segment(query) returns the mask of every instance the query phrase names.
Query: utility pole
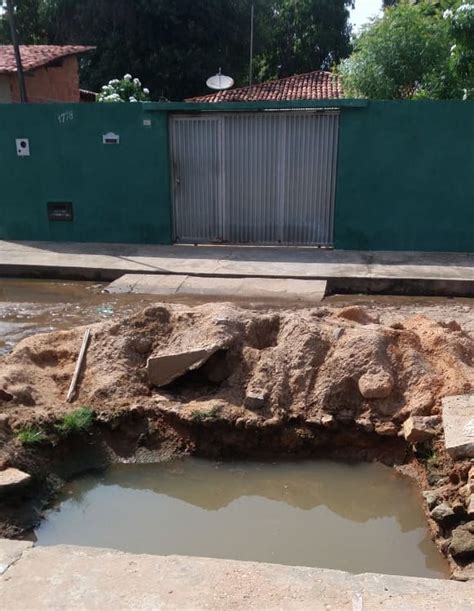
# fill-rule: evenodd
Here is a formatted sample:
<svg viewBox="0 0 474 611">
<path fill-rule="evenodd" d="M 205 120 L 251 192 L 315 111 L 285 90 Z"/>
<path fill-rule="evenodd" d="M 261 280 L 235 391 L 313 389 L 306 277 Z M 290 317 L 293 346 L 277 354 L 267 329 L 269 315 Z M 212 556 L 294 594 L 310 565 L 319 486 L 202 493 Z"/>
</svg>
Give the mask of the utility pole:
<svg viewBox="0 0 474 611">
<path fill-rule="evenodd" d="M 25 81 L 22 64 L 20 51 L 16 27 L 15 18 L 14 0 L 6 0 L 8 18 L 10 27 L 12 43 L 14 48 L 20 93 L 20 99 L 22 103 L 27 103 L 27 95 Z"/>
<path fill-rule="evenodd" d="M 249 85 L 252 85 L 253 77 L 253 49 L 254 27 L 254 4 L 252 1 L 251 8 L 251 12 L 250 35 L 250 50 L 249 73 Z"/>
</svg>

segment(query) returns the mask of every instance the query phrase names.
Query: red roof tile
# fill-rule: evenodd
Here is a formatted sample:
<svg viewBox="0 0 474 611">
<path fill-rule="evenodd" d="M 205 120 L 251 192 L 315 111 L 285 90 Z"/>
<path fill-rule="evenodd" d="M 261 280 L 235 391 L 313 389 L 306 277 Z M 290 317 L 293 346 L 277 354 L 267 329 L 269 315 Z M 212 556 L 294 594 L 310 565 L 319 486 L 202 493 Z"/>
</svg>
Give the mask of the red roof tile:
<svg viewBox="0 0 474 611">
<path fill-rule="evenodd" d="M 186 102 L 239 102 L 262 101 L 308 100 L 331 99 L 338 99 L 343 97 L 342 85 L 338 76 L 324 71 L 316 71 L 305 74 L 292 76 L 249 86 L 225 90 L 198 97 L 188 98 Z"/>
<path fill-rule="evenodd" d="M 96 47 L 75 45 L 20 45 L 20 53 L 22 60 L 23 69 L 26 71 L 31 70 L 50 63 L 61 58 L 86 52 L 94 49 Z M 17 72 L 13 45 L 0 45 L 0 74 L 13 73 Z"/>
</svg>

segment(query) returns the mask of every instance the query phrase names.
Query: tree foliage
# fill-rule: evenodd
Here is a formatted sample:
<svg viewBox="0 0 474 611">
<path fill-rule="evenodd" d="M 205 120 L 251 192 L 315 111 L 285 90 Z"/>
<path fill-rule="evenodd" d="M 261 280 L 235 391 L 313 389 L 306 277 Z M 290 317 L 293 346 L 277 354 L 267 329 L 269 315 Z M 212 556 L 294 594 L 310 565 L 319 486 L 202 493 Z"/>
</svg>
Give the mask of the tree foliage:
<svg viewBox="0 0 474 611">
<path fill-rule="evenodd" d="M 153 98 L 179 99 L 208 92 L 204 82 L 221 67 L 224 73 L 232 75 L 238 85 L 248 84 L 251 3 L 255 4 L 254 73 L 258 80 L 314 70 L 345 57 L 349 52 L 348 8 L 353 0 L 40 0 L 17 0 L 17 23 L 22 43 L 83 44 L 96 46 L 97 50 L 81 59 L 81 82 L 87 89 L 97 90 L 112 79 L 129 72 L 135 75 L 149 86 Z M 9 42 L 8 31 L 4 23 L 0 33 L 1 42 Z"/>
<path fill-rule="evenodd" d="M 287 76 L 322 68 L 328 68 L 348 55 L 350 51 L 350 26 L 348 22 L 349 14 L 348 8 L 354 5 L 352 0 L 275 0 L 272 4 L 267 23 L 267 28 L 270 33 L 266 47 L 256 60 L 261 79 Z"/>
<path fill-rule="evenodd" d="M 474 91 L 473 71 L 474 33 L 474 2 L 458 2 L 454 0 L 420 1 L 416 3 L 400 0 L 396 6 L 386 9 L 383 16 L 372 21 L 361 33 L 355 41 L 353 54 L 339 66 L 346 94 L 377 99 L 426 98 L 464 98 L 473 97 Z"/>
</svg>

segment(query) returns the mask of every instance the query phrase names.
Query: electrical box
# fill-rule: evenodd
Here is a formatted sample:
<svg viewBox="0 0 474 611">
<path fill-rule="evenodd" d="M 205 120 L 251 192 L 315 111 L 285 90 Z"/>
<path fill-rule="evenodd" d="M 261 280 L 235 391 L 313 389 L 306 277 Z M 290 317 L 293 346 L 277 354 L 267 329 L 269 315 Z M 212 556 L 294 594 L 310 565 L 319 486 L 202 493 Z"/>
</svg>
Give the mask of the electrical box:
<svg viewBox="0 0 474 611">
<path fill-rule="evenodd" d="M 47 204 L 48 220 L 53 221 L 73 221 L 73 209 L 72 202 L 48 202 Z"/>
<path fill-rule="evenodd" d="M 20 138 L 16 139 L 16 145 L 17 155 L 21 157 L 25 157 L 30 156 L 30 150 L 29 139 L 25 138 Z"/>
<path fill-rule="evenodd" d="M 108 132 L 110 133 L 107 133 L 102 136 L 102 140 L 103 144 L 119 144 L 120 139 L 119 135 L 112 132 Z"/>
</svg>

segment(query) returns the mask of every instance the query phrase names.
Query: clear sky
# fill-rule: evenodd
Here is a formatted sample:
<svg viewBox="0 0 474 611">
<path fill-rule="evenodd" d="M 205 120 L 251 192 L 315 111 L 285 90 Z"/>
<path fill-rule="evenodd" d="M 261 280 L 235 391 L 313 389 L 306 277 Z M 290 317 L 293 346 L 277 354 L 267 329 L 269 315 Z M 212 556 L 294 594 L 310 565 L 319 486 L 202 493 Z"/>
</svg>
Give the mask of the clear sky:
<svg viewBox="0 0 474 611">
<path fill-rule="evenodd" d="M 351 13 L 351 21 L 354 27 L 354 30 L 357 30 L 360 26 L 368 21 L 370 17 L 376 15 L 381 8 L 382 4 L 382 0 L 355 0 L 355 9 Z"/>
</svg>

